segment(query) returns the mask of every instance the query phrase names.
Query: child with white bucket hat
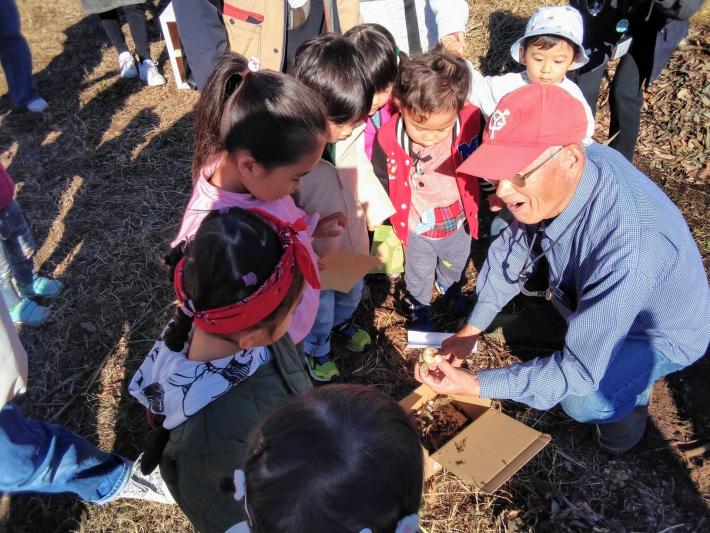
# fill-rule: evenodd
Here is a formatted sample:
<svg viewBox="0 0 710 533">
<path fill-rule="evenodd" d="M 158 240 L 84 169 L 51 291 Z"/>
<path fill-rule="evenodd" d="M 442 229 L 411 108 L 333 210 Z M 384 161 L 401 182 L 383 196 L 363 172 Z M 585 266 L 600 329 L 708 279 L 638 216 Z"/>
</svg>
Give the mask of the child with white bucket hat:
<svg viewBox="0 0 710 533">
<path fill-rule="evenodd" d="M 471 103 L 479 107 L 487 118 L 491 116 L 501 98 L 511 92 L 530 83 L 537 83 L 558 85 L 578 100 L 583 103 L 588 121 L 587 135 L 584 141 L 588 145 L 594 132 L 594 117 L 580 89 L 565 76 L 567 72 L 581 67 L 589 61 L 583 47 L 583 24 L 581 15 L 575 8 L 568 6 L 555 6 L 539 8 L 527 22 L 525 34 L 511 46 L 511 56 L 527 68 L 521 73 L 510 73 L 499 76 L 484 76 L 471 66 L 473 78 L 469 99 Z"/>
</svg>

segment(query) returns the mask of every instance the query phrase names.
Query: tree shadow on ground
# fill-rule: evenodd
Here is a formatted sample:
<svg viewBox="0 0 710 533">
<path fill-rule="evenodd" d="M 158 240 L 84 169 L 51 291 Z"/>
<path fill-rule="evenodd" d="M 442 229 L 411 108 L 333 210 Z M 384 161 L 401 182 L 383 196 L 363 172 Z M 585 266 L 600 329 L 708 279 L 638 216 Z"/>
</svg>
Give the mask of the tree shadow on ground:
<svg viewBox="0 0 710 533">
<path fill-rule="evenodd" d="M 494 11 L 489 18 L 489 39 L 490 45 L 485 55 L 479 57 L 482 75 L 498 75 L 509 72 L 518 72 L 525 68 L 511 57 L 510 48 L 513 43 L 524 34 L 527 19 L 521 17 L 509 11 Z"/>
</svg>

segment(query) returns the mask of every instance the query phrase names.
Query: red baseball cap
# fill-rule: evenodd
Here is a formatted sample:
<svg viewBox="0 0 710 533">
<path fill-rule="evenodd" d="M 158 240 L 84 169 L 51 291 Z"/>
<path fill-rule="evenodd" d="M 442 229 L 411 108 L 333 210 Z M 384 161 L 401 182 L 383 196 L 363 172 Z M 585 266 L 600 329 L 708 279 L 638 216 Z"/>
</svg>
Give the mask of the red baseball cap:
<svg viewBox="0 0 710 533">
<path fill-rule="evenodd" d="M 482 145 L 469 156 L 458 168 L 459 172 L 492 180 L 497 180 L 511 177 L 520 172 L 550 147 L 567 145 L 581 142 L 586 137 L 587 117 L 582 103 L 562 88 L 552 85 L 530 83 L 510 93 L 501 99 L 489 120 L 484 132 Z"/>
</svg>

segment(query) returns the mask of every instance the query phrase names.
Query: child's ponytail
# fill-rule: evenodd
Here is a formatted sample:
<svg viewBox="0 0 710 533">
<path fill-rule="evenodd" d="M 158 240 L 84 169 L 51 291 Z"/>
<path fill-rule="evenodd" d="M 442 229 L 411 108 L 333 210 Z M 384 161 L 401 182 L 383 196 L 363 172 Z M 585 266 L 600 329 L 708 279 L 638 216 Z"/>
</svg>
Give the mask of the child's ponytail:
<svg viewBox="0 0 710 533">
<path fill-rule="evenodd" d="M 242 55 L 229 53 L 218 62 L 207 81 L 195 109 L 195 150 L 192 167 L 193 181 L 197 179 L 200 171 L 210 158 L 222 151 L 230 153 L 240 149 L 248 151 L 258 163 L 267 168 L 293 163 L 305 153 L 312 152 L 324 136 L 326 127 L 325 112 L 321 99 L 312 91 L 291 76 L 268 70 L 250 70 L 249 63 Z"/>
<path fill-rule="evenodd" d="M 163 340 L 166 346 L 171 350 L 177 352 L 181 351 L 187 343 L 192 326 L 192 315 L 184 311 L 183 306 L 179 306 L 176 310 L 172 321 L 165 332 Z M 175 269 L 179 261 L 184 257 L 186 249 L 188 245 L 187 241 L 182 241 L 168 252 L 164 259 L 165 263 L 170 268 L 170 280 L 172 283 Z"/>
<path fill-rule="evenodd" d="M 192 175 L 193 183 L 197 180 L 200 170 L 209 158 L 221 150 L 219 128 L 224 108 L 228 99 L 242 82 L 244 73 L 247 68 L 247 61 L 243 56 L 229 52 L 225 54 L 217 63 L 207 80 L 195 108 L 194 126 L 195 130 L 195 146 L 192 167 Z"/>
</svg>

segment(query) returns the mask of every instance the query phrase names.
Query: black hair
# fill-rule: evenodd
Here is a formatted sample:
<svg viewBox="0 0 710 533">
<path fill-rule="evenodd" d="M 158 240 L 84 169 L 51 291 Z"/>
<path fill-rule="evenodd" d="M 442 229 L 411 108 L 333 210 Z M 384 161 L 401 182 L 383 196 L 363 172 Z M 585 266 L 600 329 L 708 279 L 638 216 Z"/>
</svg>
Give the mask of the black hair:
<svg viewBox="0 0 710 533">
<path fill-rule="evenodd" d="M 363 66 L 368 80 L 372 83 L 375 93 L 384 91 L 396 81 L 398 66 L 398 48 L 392 34 L 384 27 L 378 24 L 370 23 L 356 26 L 347 31 L 343 36 L 354 44 L 363 62 Z"/>
<path fill-rule="evenodd" d="M 325 106 L 327 118 L 334 123 L 339 125 L 355 123 L 365 119 L 368 115 L 374 94 L 374 89 L 365 72 L 362 61 L 353 43 L 341 36 L 328 34 L 305 41 L 296 51 L 292 73 L 295 77 L 320 95 Z"/>
<path fill-rule="evenodd" d="M 275 231 L 257 214 L 233 206 L 227 212 L 212 211 L 202 222 L 193 240 L 188 243 L 183 242 L 171 250 L 164 260 L 170 266 L 171 280 L 174 274 L 175 267 L 183 256 L 187 258 L 183 274 L 183 288 L 197 310 L 202 310 L 225 306 L 245 298 L 252 294 L 271 276 L 283 253 L 281 241 Z M 283 301 L 272 314 L 258 325 L 272 331 L 283 319 L 300 296 L 305 281 L 297 268 L 294 280 Z M 173 323 L 164 336 L 164 342 L 172 351 L 179 351 L 183 349 L 192 327 L 192 319 L 178 307 Z M 243 278 L 247 273 L 255 273 L 257 284 L 246 284 Z"/>
<path fill-rule="evenodd" d="M 259 164 L 267 168 L 293 163 L 305 153 L 312 151 L 325 133 L 326 125 L 324 108 L 319 98 L 303 84 L 286 74 L 268 70 L 249 71 L 247 60 L 243 56 L 228 52 L 217 62 L 204 87 L 195 108 L 195 147 L 192 170 L 194 182 L 205 162 L 215 154 L 223 150 L 231 153 L 238 149 L 247 150 Z"/>
<path fill-rule="evenodd" d="M 548 34 L 541 35 L 538 35 L 526 37 L 523 41 L 522 46 L 522 50 L 526 49 L 530 46 L 538 47 L 544 50 L 551 49 L 559 43 L 564 42 L 571 46 L 574 51 L 574 57 L 576 60 L 580 53 L 579 47 L 571 40 L 563 36 Z"/>
<path fill-rule="evenodd" d="M 400 61 L 399 73 L 393 89 L 393 96 L 396 100 L 398 107 L 411 113 L 418 119 L 422 120 L 433 113 L 454 110 L 458 112 L 465 106 L 468 96 L 471 79 L 471 75 L 466 62 L 463 58 L 447 53 L 441 45 L 438 45 L 425 54 L 415 55 Z"/>
<path fill-rule="evenodd" d="M 399 520 L 419 511 L 423 480 L 423 458 L 419 437 L 408 416 L 396 401 L 373 387 L 353 384 L 341 384 L 321 387 L 289 399 L 271 410 L 251 434 L 244 466 L 247 488 L 247 505 L 254 533 L 298 533 L 307 532 L 352 533 L 368 527 L 373 533 L 393 533 Z"/>
</svg>

